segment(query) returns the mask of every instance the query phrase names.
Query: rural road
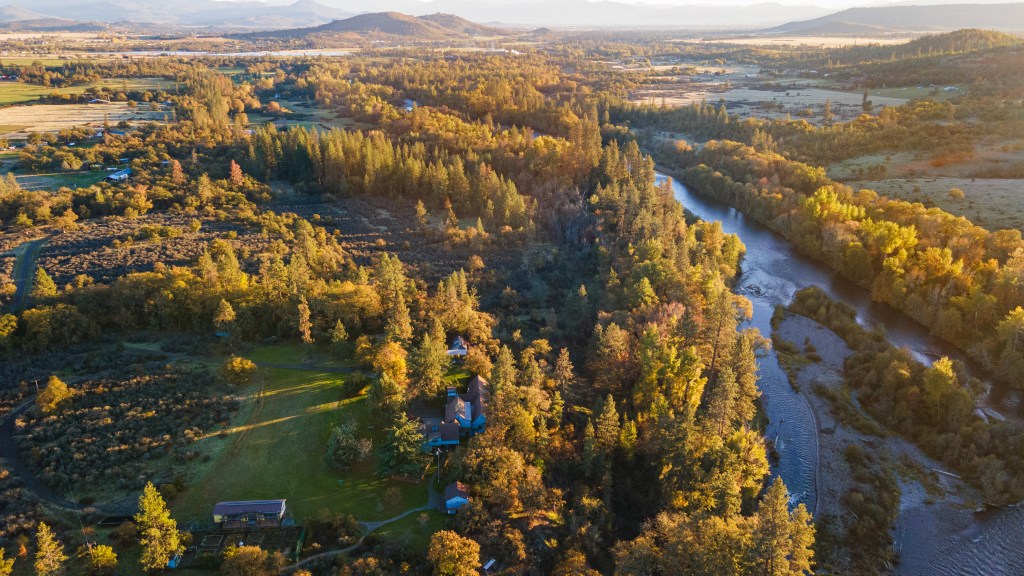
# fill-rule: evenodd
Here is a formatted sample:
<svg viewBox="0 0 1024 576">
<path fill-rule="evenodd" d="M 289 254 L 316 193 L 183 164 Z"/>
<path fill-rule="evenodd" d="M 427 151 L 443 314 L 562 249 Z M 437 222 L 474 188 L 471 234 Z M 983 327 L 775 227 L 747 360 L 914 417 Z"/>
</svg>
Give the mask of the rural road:
<svg viewBox="0 0 1024 576">
<path fill-rule="evenodd" d="M 12 305 L 15 312 L 23 309 L 27 303 L 32 288 L 32 284 L 36 267 L 36 261 L 41 250 L 49 238 L 46 237 L 24 243 L 14 249 L 14 253 L 18 256 L 14 266 L 13 279 L 16 286 L 16 291 Z"/>
</svg>

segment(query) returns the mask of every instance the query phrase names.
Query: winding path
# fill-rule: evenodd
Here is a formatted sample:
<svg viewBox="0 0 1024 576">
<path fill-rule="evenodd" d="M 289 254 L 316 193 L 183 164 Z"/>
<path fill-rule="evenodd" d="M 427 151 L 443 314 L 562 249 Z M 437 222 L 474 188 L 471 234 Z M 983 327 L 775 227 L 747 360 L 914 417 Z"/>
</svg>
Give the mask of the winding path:
<svg viewBox="0 0 1024 576">
<path fill-rule="evenodd" d="M 14 311 L 21 311 L 25 306 L 31 291 L 36 265 L 36 261 L 42 248 L 48 241 L 49 236 L 39 239 L 23 243 L 14 250 L 16 254 L 20 251 L 14 266 L 13 277 L 16 289 L 12 304 Z"/>
<path fill-rule="evenodd" d="M 405 511 L 398 515 L 388 519 L 374 522 L 358 522 L 367 530 L 355 544 L 341 549 L 328 551 L 308 557 L 292 565 L 284 567 L 280 571 L 285 572 L 297 569 L 321 559 L 330 558 L 352 551 L 361 545 L 367 536 L 385 526 L 399 521 L 415 513 L 436 510 L 443 504 L 443 497 L 435 488 L 433 482 L 428 481 L 428 501 L 425 505 Z"/>
<path fill-rule="evenodd" d="M 319 560 L 329 558 L 348 553 L 361 545 L 367 536 L 380 528 L 401 520 L 417 512 L 425 512 L 434 509 L 433 505 L 429 503 L 426 505 L 408 510 L 394 517 L 385 520 L 373 522 L 359 522 L 366 530 L 356 543 L 345 548 L 323 552 L 304 559 L 292 565 L 282 568 L 281 571 L 285 572 L 297 569 Z"/>
</svg>

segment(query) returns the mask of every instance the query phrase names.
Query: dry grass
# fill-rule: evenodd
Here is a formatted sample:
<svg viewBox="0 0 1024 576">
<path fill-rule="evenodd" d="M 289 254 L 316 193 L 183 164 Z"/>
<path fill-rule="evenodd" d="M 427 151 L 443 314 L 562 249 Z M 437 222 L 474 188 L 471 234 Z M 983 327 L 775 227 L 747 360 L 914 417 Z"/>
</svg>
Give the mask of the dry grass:
<svg viewBox="0 0 1024 576">
<path fill-rule="evenodd" d="M 966 217 L 975 223 L 989 230 L 1010 229 L 1024 229 L 1024 179 L 977 179 L 942 177 L 933 177 L 849 182 L 851 186 L 870 189 L 891 197 L 938 207 L 950 213 Z M 951 197 L 948 192 L 955 187 L 964 191 L 965 197 L 959 200 Z"/>
<path fill-rule="evenodd" d="M 0 134 L 0 137 L 23 138 L 32 132 L 54 132 L 77 126 L 101 127 L 105 121 L 115 124 L 123 120 L 132 123 L 160 121 L 169 113 L 165 110 L 151 111 L 148 105 L 139 105 L 134 111 L 125 103 L 116 102 L 107 104 L 47 104 L 23 105 L 0 108 L 0 126 L 21 127 L 5 134 Z"/>
<path fill-rule="evenodd" d="M 827 48 L 872 44 L 881 45 L 890 45 L 903 44 L 917 37 L 916 35 L 894 36 L 866 36 L 862 37 L 852 36 L 776 36 L 760 36 L 725 38 L 708 38 L 697 40 L 688 40 L 687 43 L 705 43 L 785 47 L 804 46 L 811 46 Z"/>
</svg>

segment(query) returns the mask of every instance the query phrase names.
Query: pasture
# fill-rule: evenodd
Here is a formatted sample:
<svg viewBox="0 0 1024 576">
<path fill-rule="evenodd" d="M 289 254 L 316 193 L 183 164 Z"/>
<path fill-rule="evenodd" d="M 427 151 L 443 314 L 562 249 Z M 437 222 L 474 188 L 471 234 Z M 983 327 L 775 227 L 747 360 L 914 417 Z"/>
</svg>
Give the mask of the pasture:
<svg viewBox="0 0 1024 576">
<path fill-rule="evenodd" d="M 263 390 L 258 382 L 246 391 L 249 408 L 239 415 L 240 420 L 205 442 L 226 444 L 209 463 L 201 468 L 182 494 L 170 504 L 178 521 L 206 519 L 215 502 L 225 500 L 286 498 L 295 520 L 317 516 L 321 510 L 355 515 L 357 519 L 374 521 L 390 518 L 406 510 L 424 505 L 428 499 L 427 484 L 393 480 L 377 477 L 375 456 L 342 472 L 328 468 L 322 460 L 332 424 L 354 420 L 358 437 L 369 437 L 377 447 L 384 437 L 384 426 L 371 415 L 364 391 L 346 395 L 345 374 L 309 369 L 261 368 Z M 296 348 L 267 347 L 246 355 L 258 363 L 302 364 L 306 357 Z"/>
<path fill-rule="evenodd" d="M 100 89 L 125 92 L 130 91 L 156 91 L 160 90 L 173 91 L 177 90 L 175 81 L 166 80 L 161 78 L 135 78 L 129 79 L 107 78 L 93 82 L 67 87 L 57 88 L 11 81 L 0 82 L 0 105 L 6 105 L 30 102 L 52 95 L 69 95 L 73 96 Z M 8 59 L 0 59 L 0 62 L 10 63 Z M 146 105 L 140 103 L 140 108 Z"/>
</svg>

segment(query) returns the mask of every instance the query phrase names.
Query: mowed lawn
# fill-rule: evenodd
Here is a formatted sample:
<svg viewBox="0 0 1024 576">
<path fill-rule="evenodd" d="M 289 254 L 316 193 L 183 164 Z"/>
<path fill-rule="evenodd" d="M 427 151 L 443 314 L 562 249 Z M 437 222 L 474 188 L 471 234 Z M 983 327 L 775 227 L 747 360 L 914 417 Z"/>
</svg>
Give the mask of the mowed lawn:
<svg viewBox="0 0 1024 576">
<path fill-rule="evenodd" d="M 266 385 L 262 403 L 252 410 L 248 420 L 228 428 L 228 444 L 170 505 L 179 522 L 208 519 L 213 506 L 217 501 L 286 498 L 296 521 L 319 515 L 321 511 L 353 514 L 360 520 L 374 521 L 389 518 L 409 509 L 424 505 L 428 499 L 428 484 L 378 478 L 374 458 L 347 471 L 329 469 L 322 460 L 332 424 L 351 419 L 357 421 L 357 437 L 372 437 L 376 449 L 384 433 L 383 428 L 370 415 L 365 394 L 344 398 L 344 375 L 310 370 L 266 369 L 262 370 Z M 253 354 L 258 357 L 276 354 Z"/>
</svg>

